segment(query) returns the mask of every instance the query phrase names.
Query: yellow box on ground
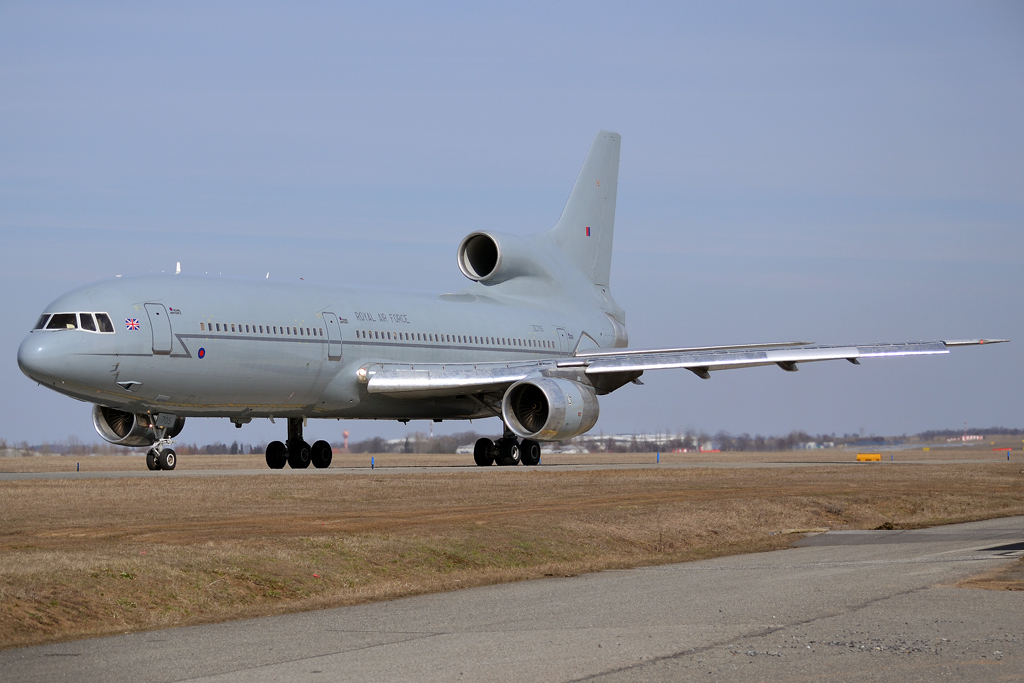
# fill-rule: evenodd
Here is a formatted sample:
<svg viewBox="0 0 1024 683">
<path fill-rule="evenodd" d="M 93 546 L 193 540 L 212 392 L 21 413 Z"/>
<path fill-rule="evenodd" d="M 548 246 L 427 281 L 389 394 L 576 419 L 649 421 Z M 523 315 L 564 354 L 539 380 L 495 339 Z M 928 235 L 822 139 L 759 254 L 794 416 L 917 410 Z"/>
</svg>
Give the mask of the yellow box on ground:
<svg viewBox="0 0 1024 683">
<path fill-rule="evenodd" d="M 858 453 L 857 456 L 857 462 L 876 461 L 881 461 L 881 453 Z"/>
</svg>

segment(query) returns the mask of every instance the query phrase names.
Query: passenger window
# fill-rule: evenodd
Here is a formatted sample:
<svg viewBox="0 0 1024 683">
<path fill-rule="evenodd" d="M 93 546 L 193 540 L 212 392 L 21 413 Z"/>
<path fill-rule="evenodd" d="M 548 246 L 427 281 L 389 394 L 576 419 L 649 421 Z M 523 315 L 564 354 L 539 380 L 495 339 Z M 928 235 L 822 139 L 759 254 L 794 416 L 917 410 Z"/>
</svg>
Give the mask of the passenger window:
<svg viewBox="0 0 1024 683">
<path fill-rule="evenodd" d="M 259 333 L 262 334 L 263 332 L 263 327 L 261 324 L 259 327 Z"/>
<path fill-rule="evenodd" d="M 47 329 L 77 329 L 77 324 L 76 315 L 73 313 L 54 314 L 47 325 Z"/>
<path fill-rule="evenodd" d="M 94 319 L 91 313 L 79 313 L 81 328 L 85 330 L 92 331 L 96 331 Z"/>
<path fill-rule="evenodd" d="M 201 331 L 205 331 L 205 323 L 201 322 L 200 325 L 200 329 Z"/>
<path fill-rule="evenodd" d="M 46 323 L 49 317 L 49 314 L 43 314 L 38 320 L 34 328 L 32 329 L 44 329 Z"/>
<path fill-rule="evenodd" d="M 306 328 L 306 331 L 307 337 L 310 333 L 310 328 Z"/>
<path fill-rule="evenodd" d="M 220 325 L 218 322 L 216 325 L 216 331 L 220 332 Z"/>
<path fill-rule="evenodd" d="M 235 325 L 233 324 L 231 324 L 231 332 L 235 332 Z"/>
</svg>

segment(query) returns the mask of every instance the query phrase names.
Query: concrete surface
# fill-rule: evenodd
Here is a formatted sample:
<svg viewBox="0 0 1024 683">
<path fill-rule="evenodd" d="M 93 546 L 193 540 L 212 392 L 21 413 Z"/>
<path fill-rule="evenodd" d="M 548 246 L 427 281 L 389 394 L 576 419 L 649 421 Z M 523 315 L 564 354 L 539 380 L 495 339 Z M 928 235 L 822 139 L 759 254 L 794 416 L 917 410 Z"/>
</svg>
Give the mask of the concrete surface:
<svg viewBox="0 0 1024 683">
<path fill-rule="evenodd" d="M 1008 564 L 1024 550 L 1024 516 L 915 531 L 835 532 L 808 537 L 789 550 L 697 562 L 495 586 L 352 607 L 212 625 L 167 630 L 0 652 L 0 678 L 4 681 L 489 681 L 596 681 L 763 680 L 1024 681 L 1024 593 L 955 588 L 957 580 Z"/>
<path fill-rule="evenodd" d="M 533 472 L 556 471 L 581 471 L 623 469 L 742 469 L 755 468 L 778 469 L 839 466 L 858 467 L 881 467 L 885 463 L 858 463 L 852 460 L 837 461 L 751 462 L 642 463 L 540 465 L 535 467 L 495 467 L 485 470 L 472 464 L 462 465 L 406 466 L 368 467 L 334 467 L 326 469 L 311 468 L 296 470 L 288 468 L 273 470 L 268 468 L 252 469 L 205 469 L 162 471 L 136 470 L 59 471 L 43 472 L 0 472 L 0 481 L 42 480 L 107 479 L 165 477 L 280 476 L 328 476 L 342 474 L 376 475 L 422 473 L 478 473 L 486 471 L 528 471 Z M 903 460 L 896 464 L 935 465 L 1001 463 L 1005 461 L 995 459 L 986 461 L 975 459 L 958 460 Z"/>
</svg>

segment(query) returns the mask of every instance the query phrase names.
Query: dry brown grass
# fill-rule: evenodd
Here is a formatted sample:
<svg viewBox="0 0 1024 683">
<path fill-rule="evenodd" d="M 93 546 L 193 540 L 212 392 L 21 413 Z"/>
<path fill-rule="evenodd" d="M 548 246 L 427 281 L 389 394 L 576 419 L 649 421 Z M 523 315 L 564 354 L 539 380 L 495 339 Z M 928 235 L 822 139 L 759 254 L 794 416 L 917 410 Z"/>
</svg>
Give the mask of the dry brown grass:
<svg viewBox="0 0 1024 683">
<path fill-rule="evenodd" d="M 993 590 L 1024 591 L 1024 556 L 1011 565 L 993 571 L 970 577 L 958 583 L 959 588 L 973 588 Z"/>
<path fill-rule="evenodd" d="M 905 528 L 1024 513 L 1024 474 L 1019 463 L 997 463 L 929 465 L 874 465 L 776 469 L 666 469 L 571 471 L 518 468 L 494 468 L 462 472 L 310 475 L 54 480 L 0 481 L 0 646 L 9 647 L 106 634 L 335 606 L 484 584 L 695 559 L 783 547 L 795 538 L 777 533 L 784 528 L 872 528 L 886 522 Z"/>
</svg>

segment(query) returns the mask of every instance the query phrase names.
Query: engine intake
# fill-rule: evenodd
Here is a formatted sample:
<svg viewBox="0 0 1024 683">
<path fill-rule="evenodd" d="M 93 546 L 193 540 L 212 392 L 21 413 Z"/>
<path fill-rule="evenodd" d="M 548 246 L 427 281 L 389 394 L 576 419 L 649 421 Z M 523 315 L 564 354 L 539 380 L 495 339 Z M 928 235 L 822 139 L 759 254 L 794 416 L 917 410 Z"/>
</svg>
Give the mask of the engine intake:
<svg viewBox="0 0 1024 683">
<path fill-rule="evenodd" d="M 539 276 L 548 274 L 542 262 L 543 258 L 536 245 L 529 244 L 522 238 L 516 235 L 478 231 L 470 234 L 463 239 L 458 248 L 457 259 L 460 270 L 468 279 L 486 284 L 496 284 L 516 277 L 528 275 Z"/>
<path fill-rule="evenodd" d="M 587 431 L 595 425 L 599 416 L 599 404 L 594 390 L 590 387 L 569 380 L 549 378 L 522 380 L 510 387 L 505 393 L 502 404 L 502 414 L 507 425 L 517 436 L 543 441 L 558 441 L 574 437 Z"/>
<path fill-rule="evenodd" d="M 172 438 L 178 435 L 184 427 L 185 417 L 176 416 L 172 425 L 166 429 L 162 435 L 157 430 L 153 423 L 153 416 L 142 412 L 138 414 L 98 405 L 94 405 L 92 413 L 93 424 L 98 434 L 107 441 L 117 445 L 133 447 L 151 445 L 162 437 Z"/>
</svg>

